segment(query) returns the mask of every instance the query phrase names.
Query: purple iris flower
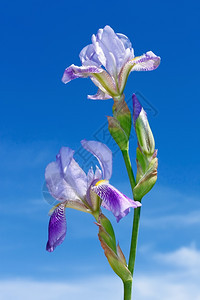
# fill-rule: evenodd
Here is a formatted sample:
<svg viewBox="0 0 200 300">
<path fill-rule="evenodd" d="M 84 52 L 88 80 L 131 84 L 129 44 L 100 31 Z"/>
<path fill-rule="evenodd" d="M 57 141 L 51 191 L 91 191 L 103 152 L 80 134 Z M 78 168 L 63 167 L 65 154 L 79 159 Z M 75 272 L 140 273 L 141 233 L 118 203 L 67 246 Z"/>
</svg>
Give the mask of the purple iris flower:
<svg viewBox="0 0 200 300">
<path fill-rule="evenodd" d="M 131 71 L 148 71 L 156 69 L 160 63 L 160 57 L 156 56 L 151 50 L 141 56 L 135 57 L 131 43 L 127 36 L 117 33 L 115 33 L 111 27 L 107 25 L 103 29 L 99 29 L 97 35 L 92 35 L 92 44 L 89 45 L 83 48 L 79 56 L 82 63 L 80 67 L 73 64 L 69 67 L 65 69 L 62 80 L 65 84 L 72 80 L 80 77 L 83 78 L 90 77 L 94 84 L 99 88 L 96 95 L 89 95 L 88 99 L 99 99 L 120 98 L 123 93 L 127 79 Z"/>
<path fill-rule="evenodd" d="M 96 169 L 94 173 L 92 166 L 86 174 L 74 159 L 73 157 L 74 151 L 67 147 L 62 147 L 56 157 L 56 161 L 50 163 L 46 168 L 45 177 L 47 186 L 52 196 L 60 202 L 60 203 L 51 210 L 51 215 L 49 223 L 49 234 L 46 249 L 51 252 L 59 245 L 63 242 L 66 234 L 66 225 L 65 208 L 68 207 L 87 212 L 91 214 L 99 210 L 99 206 L 101 205 L 112 212 L 118 221 L 129 213 L 131 207 L 136 208 L 142 205 L 141 203 L 130 199 L 119 191 L 108 182 L 112 174 L 112 152 L 106 145 L 96 141 L 88 141 L 84 140 L 80 142 L 84 148 L 95 156 L 99 163 L 101 168 L 101 171 L 96 165 Z M 99 202 L 99 198 L 101 199 L 101 203 Z"/>
</svg>

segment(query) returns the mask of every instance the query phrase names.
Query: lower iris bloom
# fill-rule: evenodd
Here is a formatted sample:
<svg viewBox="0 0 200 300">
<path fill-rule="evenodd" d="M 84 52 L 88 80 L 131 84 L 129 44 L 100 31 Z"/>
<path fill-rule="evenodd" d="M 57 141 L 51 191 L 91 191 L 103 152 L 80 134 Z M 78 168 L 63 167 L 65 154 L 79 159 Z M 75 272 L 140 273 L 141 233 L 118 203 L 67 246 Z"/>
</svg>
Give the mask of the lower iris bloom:
<svg viewBox="0 0 200 300">
<path fill-rule="evenodd" d="M 64 241 L 66 233 L 66 222 L 65 211 L 66 207 L 72 208 L 93 214 L 100 209 L 100 205 L 112 212 L 116 218 L 117 222 L 129 213 L 131 207 L 136 208 L 142 205 L 141 203 L 133 200 L 123 194 L 108 182 L 112 174 L 112 152 L 106 145 L 99 142 L 82 140 L 81 143 L 84 148 L 95 156 L 99 163 L 101 168 L 101 171 L 97 165 L 94 173 L 92 166 L 86 174 L 74 159 L 73 157 L 74 151 L 67 147 L 62 147 L 56 157 L 56 161 L 49 164 L 46 169 L 45 176 L 47 186 L 50 194 L 60 202 L 51 211 L 51 215 L 49 223 L 49 234 L 46 249 L 51 252 Z"/>
</svg>

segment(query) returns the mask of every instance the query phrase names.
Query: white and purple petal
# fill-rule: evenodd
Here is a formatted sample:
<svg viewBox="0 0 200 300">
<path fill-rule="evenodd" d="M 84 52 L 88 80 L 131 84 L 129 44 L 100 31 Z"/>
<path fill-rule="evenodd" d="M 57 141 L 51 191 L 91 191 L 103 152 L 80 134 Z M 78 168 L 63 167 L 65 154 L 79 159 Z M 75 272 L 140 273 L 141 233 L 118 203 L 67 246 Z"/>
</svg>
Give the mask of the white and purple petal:
<svg viewBox="0 0 200 300">
<path fill-rule="evenodd" d="M 46 246 L 46 250 L 50 252 L 54 251 L 54 249 L 64 241 L 66 234 L 66 224 L 65 207 L 65 203 L 61 203 L 60 205 L 56 207 L 50 218 L 48 232 L 48 241 Z"/>
<path fill-rule="evenodd" d="M 103 72 L 103 69 L 98 67 L 94 65 L 82 66 L 78 67 L 80 66 L 71 65 L 71 66 L 65 69 L 62 79 L 62 82 L 66 84 L 67 83 L 74 79 L 79 78 L 86 78 L 92 75 L 92 74 L 99 73 Z"/>
<path fill-rule="evenodd" d="M 94 95 L 88 95 L 87 98 L 93 100 L 104 100 L 111 99 L 112 97 L 104 92 L 99 88 L 96 94 Z"/>
<path fill-rule="evenodd" d="M 150 51 L 145 54 L 141 56 L 133 58 L 126 63 L 121 70 L 120 74 L 119 75 L 119 88 L 121 93 L 122 93 L 125 87 L 127 81 L 128 75 L 129 77 L 130 72 L 135 71 L 149 71 L 154 70 L 159 66 L 160 62 L 160 57 L 156 56 L 152 51 Z"/>
<path fill-rule="evenodd" d="M 100 142 L 94 141 L 92 141 L 82 140 L 81 143 L 83 147 L 84 148 L 91 153 L 96 157 L 100 165 L 103 172 L 103 178 L 107 180 L 109 180 L 112 174 L 112 153 L 110 149 L 104 144 Z"/>
<path fill-rule="evenodd" d="M 123 194 L 118 190 L 107 182 L 108 181 L 101 181 L 96 183 L 96 185 L 92 187 L 92 189 L 102 200 L 102 206 L 109 210 L 113 213 L 116 218 L 116 219 L 118 223 L 122 217 L 126 216 L 129 212 L 131 207 L 136 208 L 141 206 L 141 202 L 135 201 L 129 198 Z"/>
<path fill-rule="evenodd" d="M 156 56 L 152 51 L 148 51 L 147 53 L 141 56 L 137 57 L 136 56 L 133 60 L 133 69 L 132 67 L 131 71 L 149 71 L 154 70 L 159 66 L 160 62 L 160 57 Z"/>
</svg>

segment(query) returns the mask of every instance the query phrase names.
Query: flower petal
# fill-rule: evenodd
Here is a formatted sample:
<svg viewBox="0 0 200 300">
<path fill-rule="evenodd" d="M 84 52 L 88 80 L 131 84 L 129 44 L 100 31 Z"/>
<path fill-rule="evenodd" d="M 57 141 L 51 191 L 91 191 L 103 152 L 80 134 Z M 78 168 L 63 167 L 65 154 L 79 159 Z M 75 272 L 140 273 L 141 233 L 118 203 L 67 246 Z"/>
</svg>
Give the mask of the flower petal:
<svg viewBox="0 0 200 300">
<path fill-rule="evenodd" d="M 90 77 L 94 84 L 106 94 L 111 95 L 111 97 L 116 96 L 118 95 L 118 91 L 117 91 L 115 82 L 111 76 L 104 70 L 100 73 L 95 73 Z"/>
<path fill-rule="evenodd" d="M 96 157 L 102 169 L 103 173 L 103 178 L 109 180 L 112 174 L 112 153 L 110 149 L 104 144 L 100 142 L 94 141 L 92 141 L 82 140 L 81 143 L 83 147 L 84 148 L 91 153 Z"/>
<path fill-rule="evenodd" d="M 105 26 L 104 29 L 99 29 L 99 30 L 96 36 L 94 34 L 92 37 L 92 41 L 97 55 L 102 64 L 113 77 L 116 78 L 119 73 L 122 66 L 124 65 L 128 58 L 134 58 L 131 54 L 132 52 L 129 47 L 131 46 L 130 41 L 128 44 L 128 39 L 125 35 L 116 34 L 110 26 Z"/>
<path fill-rule="evenodd" d="M 133 69 L 132 67 L 131 71 L 149 71 L 154 70 L 159 66 L 160 62 L 160 57 L 156 56 L 152 51 L 150 51 L 145 54 L 141 56 L 137 57 L 136 56 L 133 60 Z"/>
<path fill-rule="evenodd" d="M 66 84 L 67 83 L 74 79 L 79 78 L 86 78 L 94 73 L 99 73 L 103 72 L 103 69 L 98 67 L 94 65 L 84 66 L 80 66 L 71 65 L 71 66 L 65 69 L 62 79 L 62 82 Z"/>
<path fill-rule="evenodd" d="M 101 180 L 102 178 L 102 173 L 98 166 L 96 166 L 96 169 L 94 174 L 93 167 L 90 168 L 87 174 L 87 188 L 89 188 L 93 181 L 97 180 Z"/>
<path fill-rule="evenodd" d="M 104 100 L 111 99 L 112 97 L 104 92 L 100 89 L 98 89 L 97 93 L 94 95 L 88 95 L 87 98 L 93 100 Z"/>
<path fill-rule="evenodd" d="M 55 209 L 52 215 L 51 216 L 49 223 L 48 236 L 48 241 L 46 246 L 46 250 L 50 252 L 54 251 L 54 249 L 64 241 L 66 234 L 66 226 L 65 207 L 65 203 L 63 203 L 58 206 Z"/>
<path fill-rule="evenodd" d="M 82 65 L 87 66 L 96 66 L 101 67 L 102 64 L 101 63 L 99 60 L 94 48 L 94 46 L 95 45 L 91 44 L 82 49 L 79 55 L 80 59 L 82 63 Z"/>
<path fill-rule="evenodd" d="M 85 197 L 87 188 L 87 177 L 85 173 L 75 160 L 71 157 L 71 149 L 66 147 L 62 147 L 60 150 L 59 154 L 57 156 L 57 161 L 61 164 L 65 181 L 71 185 L 71 186 L 80 198 L 82 199 Z M 69 154 L 71 159 L 69 163 Z"/>
<path fill-rule="evenodd" d="M 150 51 L 143 55 L 130 60 L 125 64 L 121 71 L 119 75 L 119 84 L 120 92 L 122 93 L 124 89 L 127 79 L 131 71 L 149 71 L 154 70 L 159 66 L 160 62 L 160 57 L 156 56 L 152 51 Z"/>
<path fill-rule="evenodd" d="M 59 152 L 56 158 L 56 162 L 53 162 L 48 165 L 45 172 L 45 177 L 47 186 L 52 196 L 58 200 L 62 201 L 71 200 L 80 200 L 84 198 L 86 194 L 87 186 L 87 178 L 84 172 L 76 162 L 73 158 L 74 151 L 67 147 L 62 147 Z"/>
<path fill-rule="evenodd" d="M 105 181 L 98 181 L 95 186 L 92 187 L 92 189 L 102 200 L 102 206 L 109 210 L 113 213 L 116 218 L 117 222 L 119 222 L 121 218 L 122 218 L 128 214 L 130 210 L 130 207 L 136 208 L 141 206 L 141 202 L 135 201 L 129 198 L 123 194 L 118 190 L 107 182 Z"/>
<path fill-rule="evenodd" d="M 76 192 L 74 190 L 71 186 L 71 185 L 66 182 L 63 176 L 63 174 L 59 165 L 57 162 L 51 162 L 47 167 L 45 173 L 46 184 L 49 191 L 52 196 L 56 199 L 63 202 L 64 201 L 71 199 L 71 200 L 75 200 L 80 199 Z"/>
</svg>

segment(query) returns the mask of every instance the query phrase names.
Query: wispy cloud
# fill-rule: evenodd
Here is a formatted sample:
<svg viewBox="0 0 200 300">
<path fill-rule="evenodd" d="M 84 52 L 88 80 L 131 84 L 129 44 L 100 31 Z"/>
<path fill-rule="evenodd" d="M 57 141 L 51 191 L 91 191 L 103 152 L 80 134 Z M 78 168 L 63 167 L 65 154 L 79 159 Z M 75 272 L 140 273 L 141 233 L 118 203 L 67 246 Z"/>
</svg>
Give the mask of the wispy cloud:
<svg viewBox="0 0 200 300">
<path fill-rule="evenodd" d="M 156 259 L 157 259 L 161 262 L 173 266 L 187 269 L 187 271 L 191 271 L 196 272 L 194 273 L 198 272 L 200 276 L 200 249 L 199 251 L 193 243 L 190 247 L 182 247 L 176 250 L 176 251 L 165 253 L 156 254 Z"/>
<path fill-rule="evenodd" d="M 142 221 L 145 226 L 156 227 L 157 226 L 161 227 L 159 226 L 165 227 L 170 225 L 168 224 L 173 224 L 173 226 L 183 226 L 196 225 L 200 224 L 200 210 L 196 210 L 194 211 L 187 212 L 180 214 L 182 213 L 163 215 L 159 215 L 151 217 L 144 217 Z"/>
</svg>

